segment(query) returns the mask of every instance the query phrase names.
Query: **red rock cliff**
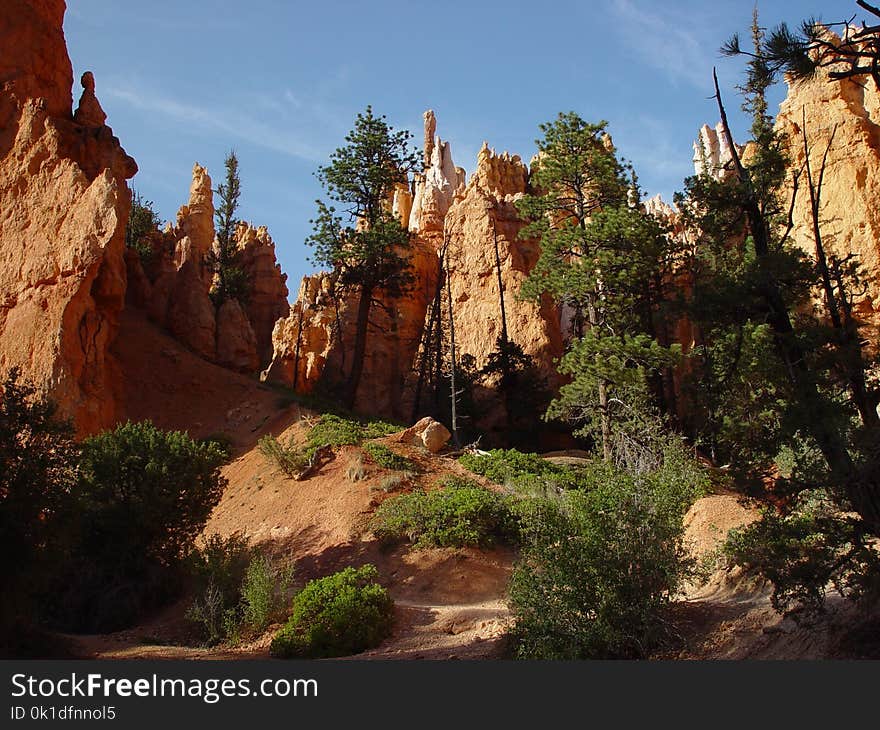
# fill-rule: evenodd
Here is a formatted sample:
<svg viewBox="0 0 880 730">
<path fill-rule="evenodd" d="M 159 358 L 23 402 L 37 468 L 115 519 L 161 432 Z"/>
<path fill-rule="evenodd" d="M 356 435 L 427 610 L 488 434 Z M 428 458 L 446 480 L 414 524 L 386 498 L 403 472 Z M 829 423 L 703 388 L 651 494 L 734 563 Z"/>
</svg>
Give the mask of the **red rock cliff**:
<svg viewBox="0 0 880 730">
<path fill-rule="evenodd" d="M 14 366 L 58 401 L 63 414 L 73 418 L 79 433 L 88 433 L 113 422 L 115 412 L 112 394 L 113 365 L 106 350 L 114 337 L 125 294 L 124 231 L 131 202 L 126 182 L 138 169 L 133 159 L 127 156 L 107 125 L 95 95 L 92 74 L 84 74 L 82 99 L 75 115 L 71 96 L 72 72 L 61 28 L 66 4 L 61 0 L 5 0 L 0 19 L 0 264 L 0 373 Z"/>
</svg>

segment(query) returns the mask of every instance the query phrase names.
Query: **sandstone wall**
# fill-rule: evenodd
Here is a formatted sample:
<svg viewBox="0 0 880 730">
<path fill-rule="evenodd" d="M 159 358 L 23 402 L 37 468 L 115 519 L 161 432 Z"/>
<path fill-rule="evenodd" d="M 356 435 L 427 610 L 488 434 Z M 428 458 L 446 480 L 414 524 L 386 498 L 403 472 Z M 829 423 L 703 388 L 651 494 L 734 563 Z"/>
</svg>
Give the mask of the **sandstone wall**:
<svg viewBox="0 0 880 730">
<path fill-rule="evenodd" d="M 871 80 L 866 77 L 837 81 L 828 79 L 826 69 L 811 80 L 790 84 L 788 96 L 781 106 L 776 123 L 777 128 L 788 136 L 793 170 L 802 170 L 806 155 L 802 135 L 806 131 L 809 144 L 811 167 L 817 177 L 823 155 L 833 134 L 821 195 L 820 219 L 823 244 L 829 254 L 842 258 L 853 252 L 872 277 L 868 282 L 867 296 L 858 300 L 861 313 L 876 323 L 880 321 L 880 208 L 880 95 Z M 802 176 L 793 212 L 793 241 L 811 256 L 815 255 L 810 202 L 806 178 Z"/>
<path fill-rule="evenodd" d="M 131 202 L 126 182 L 138 169 L 105 124 L 90 73 L 83 76 L 83 97 L 75 116 L 71 104 L 72 71 L 61 28 L 66 5 L 60 0 L 6 0 L 0 19 L 0 267 L 0 374 L 15 366 L 59 403 L 63 415 L 73 418 L 79 433 L 88 433 L 113 422 L 115 410 L 112 393 L 113 363 L 106 351 L 116 332 L 125 294 L 124 231 Z"/>
<path fill-rule="evenodd" d="M 495 242 L 497 234 L 509 335 L 535 358 L 545 374 L 551 377 L 553 360 L 563 352 L 558 310 L 548 301 L 540 305 L 516 300 L 522 282 L 537 260 L 538 243 L 517 238 L 522 225 L 513 204 L 528 189 L 528 169 L 517 156 L 498 155 L 484 144 L 473 179 L 466 184 L 464 170 L 454 164 L 449 144 L 436 136 L 436 120 L 432 111 L 425 113 L 424 170 L 413 179 L 415 194 L 411 198 L 405 185 L 398 188 L 391 203 L 393 211 L 408 225 L 414 243 L 408 255 L 416 281 L 410 293 L 396 301 L 386 298 L 373 308 L 364 370 L 355 405 L 361 411 L 404 419 L 411 418 L 422 344 L 441 274 L 439 255 L 446 244 L 459 358 L 466 354 L 474 356 L 478 367 L 484 365 L 501 331 L 499 292 L 495 259 Z M 307 393 L 321 382 L 331 387 L 347 378 L 353 346 L 356 296 L 337 293 L 332 273 L 305 278 L 289 317 L 275 325 L 273 362 L 264 375 Z M 444 303 L 444 328 L 447 317 Z"/>
</svg>

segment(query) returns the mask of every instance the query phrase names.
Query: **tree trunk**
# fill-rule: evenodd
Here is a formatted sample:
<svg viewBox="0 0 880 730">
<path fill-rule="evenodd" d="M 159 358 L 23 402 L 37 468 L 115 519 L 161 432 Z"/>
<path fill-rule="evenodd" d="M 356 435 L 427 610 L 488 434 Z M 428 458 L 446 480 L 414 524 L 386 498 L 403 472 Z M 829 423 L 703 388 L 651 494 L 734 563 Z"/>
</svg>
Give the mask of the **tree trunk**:
<svg viewBox="0 0 880 730">
<path fill-rule="evenodd" d="M 352 367 L 346 387 L 344 402 L 345 407 L 350 410 L 354 408 L 358 388 L 363 370 L 368 326 L 373 292 L 371 287 L 362 287 L 360 294 L 357 313 L 355 338 L 352 361 Z"/>
<path fill-rule="evenodd" d="M 450 387 L 451 409 L 451 427 L 453 442 L 456 448 L 460 448 L 460 441 L 458 433 L 457 420 L 457 401 L 458 395 L 456 387 L 456 357 L 455 334 L 453 303 L 451 288 L 451 278 L 447 273 L 446 280 L 448 307 L 450 342 Z"/>
<path fill-rule="evenodd" d="M 508 429 L 512 428 L 512 407 L 511 403 L 512 393 L 512 378 L 507 323 L 503 281 L 501 269 L 501 264 L 497 233 L 496 222 L 494 217 L 492 221 L 495 259 L 501 321 L 501 367 L 502 371 L 501 380 L 501 388 L 504 404 Z"/>
<path fill-rule="evenodd" d="M 600 377 L 598 380 L 598 399 L 601 423 L 601 427 L 603 459 L 607 464 L 612 460 L 611 440 L 610 417 L 608 406 L 607 381 Z M 587 309 L 588 317 L 591 329 L 597 327 L 599 323 L 597 310 L 591 298 L 587 301 Z"/>
</svg>

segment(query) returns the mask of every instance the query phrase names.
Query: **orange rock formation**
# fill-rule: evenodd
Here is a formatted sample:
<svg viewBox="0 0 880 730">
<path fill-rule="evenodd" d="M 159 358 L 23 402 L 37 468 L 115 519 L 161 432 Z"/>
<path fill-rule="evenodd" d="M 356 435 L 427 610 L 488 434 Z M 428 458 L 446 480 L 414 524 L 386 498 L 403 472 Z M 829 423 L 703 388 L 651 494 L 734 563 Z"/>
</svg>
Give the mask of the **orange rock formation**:
<svg viewBox="0 0 880 730">
<path fill-rule="evenodd" d="M 410 417 L 422 340 L 440 276 L 440 253 L 446 243 L 459 356 L 471 354 L 479 367 L 485 364 L 501 331 L 500 300 L 494 248 L 497 240 L 509 336 L 534 357 L 548 376 L 552 371 L 552 360 L 563 352 L 559 313 L 549 300 L 541 305 L 516 300 L 523 280 L 536 262 L 539 252 L 536 242 L 519 240 L 518 234 L 523 225 L 513 203 L 528 190 L 528 169 L 518 156 L 498 155 L 484 144 L 473 179 L 466 184 L 464 170 L 454 165 L 449 144 L 435 136 L 436 120 L 432 111 L 425 112 L 425 170 L 414 179 L 415 194 L 411 204 L 405 186 L 394 195 L 393 208 L 414 234 L 410 259 L 416 283 L 405 298 L 382 301 L 382 306 L 374 307 L 367 356 L 356 405 L 360 410 L 405 419 Z M 308 393 L 322 378 L 330 384 L 347 376 L 354 331 L 354 302 L 336 294 L 333 273 L 305 277 L 289 318 L 277 322 L 274 333 L 274 360 L 264 375 Z"/>
<path fill-rule="evenodd" d="M 72 71 L 61 27 L 66 4 L 61 0 L 6 0 L 0 19 L 0 257 L 0 373 L 14 366 L 57 400 L 63 414 L 74 419 L 79 433 L 90 432 L 113 421 L 114 411 L 111 385 L 113 366 L 106 349 L 115 336 L 125 294 L 124 233 L 131 197 L 125 182 L 137 172 L 135 160 L 127 156 L 107 125 L 94 91 L 94 80 L 89 72 L 83 76 L 83 94 L 76 117 L 71 104 Z"/>
</svg>

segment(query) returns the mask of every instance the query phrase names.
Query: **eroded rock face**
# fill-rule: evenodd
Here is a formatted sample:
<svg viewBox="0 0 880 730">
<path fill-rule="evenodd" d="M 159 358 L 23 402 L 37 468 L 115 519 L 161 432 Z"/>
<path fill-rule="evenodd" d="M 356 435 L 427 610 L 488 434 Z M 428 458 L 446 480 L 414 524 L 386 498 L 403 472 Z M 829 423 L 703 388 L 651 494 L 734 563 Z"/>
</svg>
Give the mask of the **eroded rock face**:
<svg viewBox="0 0 880 730">
<path fill-rule="evenodd" d="M 705 172 L 717 180 L 727 179 L 733 172 L 732 163 L 733 157 L 731 149 L 723 130 L 723 126 L 721 121 L 713 128 L 706 124 L 701 128 L 697 139 L 694 143 L 694 153 L 693 160 L 695 174 L 699 175 Z M 737 144 L 737 153 L 741 156 L 744 148 Z"/>
<path fill-rule="evenodd" d="M 153 321 L 166 328 L 176 339 L 207 360 L 241 372 L 256 372 L 270 363 L 272 356 L 272 332 L 277 320 L 288 315 L 286 278 L 276 260 L 274 243 L 266 228 L 240 222 L 233 234 L 241 253 L 240 262 L 251 286 L 246 305 L 216 306 L 209 296 L 215 277 L 211 263 L 215 245 L 214 208 L 212 182 L 207 170 L 196 162 L 194 166 L 188 202 L 179 209 L 175 223 L 162 232 L 152 234 L 149 241 L 152 253 L 147 263 L 132 255 L 127 256 L 128 276 L 134 287 L 128 298 L 133 305 L 146 310 Z"/>
<path fill-rule="evenodd" d="M 458 357 L 472 355 L 478 368 L 486 363 L 501 331 L 500 303 L 495 250 L 497 240 L 510 339 L 522 345 L 549 377 L 553 371 L 552 360 L 563 352 L 559 313 L 549 300 L 540 304 L 517 301 L 516 294 L 539 256 L 538 243 L 517 238 L 522 226 L 514 202 L 528 190 L 528 170 L 518 156 L 498 155 L 484 144 L 473 180 L 466 184 L 464 171 L 453 163 L 450 146 L 435 135 L 437 121 L 431 111 L 425 113 L 425 171 L 415 179 L 415 195 L 407 218 L 408 192 L 403 186 L 394 196 L 393 211 L 407 221 L 413 244 L 408 256 L 416 282 L 407 296 L 397 300 L 384 299 L 373 308 L 364 369 L 355 407 L 364 412 L 408 419 L 413 410 L 425 334 L 429 328 L 441 273 L 439 254 L 447 244 Z M 305 278 L 289 317 L 275 325 L 273 363 L 263 375 L 308 392 L 321 381 L 332 388 L 350 373 L 357 292 L 344 296 L 336 293 L 332 274 L 321 274 Z M 447 306 L 442 299 L 443 317 L 448 319 Z"/>
<path fill-rule="evenodd" d="M 805 160 L 803 133 L 807 134 L 814 180 L 818 175 L 822 158 L 831 141 L 821 193 L 820 219 L 823 244 L 829 255 L 842 259 L 852 253 L 872 277 L 868 282 L 867 296 L 857 299 L 858 310 L 876 325 L 880 323 L 880 281 L 876 278 L 880 270 L 880 108 L 880 96 L 873 82 L 866 77 L 843 80 L 828 80 L 827 69 L 821 71 L 814 79 L 790 84 L 787 98 L 780 107 L 775 127 L 787 135 L 793 170 L 802 170 Z M 807 182 L 803 173 L 793 211 L 792 240 L 812 257 L 816 252 Z"/>
<path fill-rule="evenodd" d="M 216 313 L 216 354 L 215 359 L 218 364 L 242 372 L 256 372 L 259 367 L 259 358 L 257 354 L 257 340 L 244 309 L 236 299 L 228 299 L 221 304 Z"/>
<path fill-rule="evenodd" d="M 429 110 L 425 113 L 425 171 L 415 178 L 415 194 L 409 218 L 409 231 L 416 232 L 442 231 L 443 221 L 455 195 L 463 189 L 465 182 L 465 172 L 454 165 L 449 144 L 433 134 L 436 129 L 436 121 L 433 111 Z"/>
<path fill-rule="evenodd" d="M 81 114 L 74 118 L 71 95 L 72 73 L 62 31 L 65 4 L 60 0 L 7 0 L 0 16 L 0 271 L 0 374 L 14 366 L 58 402 L 62 414 L 73 419 L 79 434 L 90 433 L 114 422 L 113 363 L 106 352 L 117 331 L 118 320 L 125 298 L 124 232 L 130 206 L 130 195 L 125 182 L 138 171 L 134 160 L 127 156 L 108 126 L 95 96 L 93 76 L 85 74 Z"/>
<path fill-rule="evenodd" d="M 514 203 L 527 191 L 528 170 L 518 156 L 498 155 L 485 144 L 479 154 L 477 170 L 463 194 L 457 197 L 446 218 L 446 228 L 449 241 L 450 282 L 459 352 L 475 356 L 477 368 L 484 367 L 501 333 L 501 298 L 503 294 L 509 338 L 523 347 L 526 353 L 534 357 L 542 371 L 549 376 L 553 369 L 553 359 L 562 355 L 562 336 L 559 312 L 549 299 L 540 304 L 518 300 L 517 296 L 526 277 L 536 263 L 540 253 L 538 241 L 519 239 L 519 233 L 523 226 Z M 499 291 L 496 262 L 496 241 L 501 271 L 501 287 Z"/>
<path fill-rule="evenodd" d="M 273 352 L 272 333 L 276 322 L 288 316 L 290 309 L 288 301 L 287 275 L 283 274 L 275 256 L 275 245 L 265 226 L 256 228 L 248 223 L 240 223 L 235 233 L 242 260 L 241 264 L 250 282 L 250 292 L 245 308 L 246 315 L 254 334 L 259 364 L 265 366 L 271 361 Z"/>
</svg>

